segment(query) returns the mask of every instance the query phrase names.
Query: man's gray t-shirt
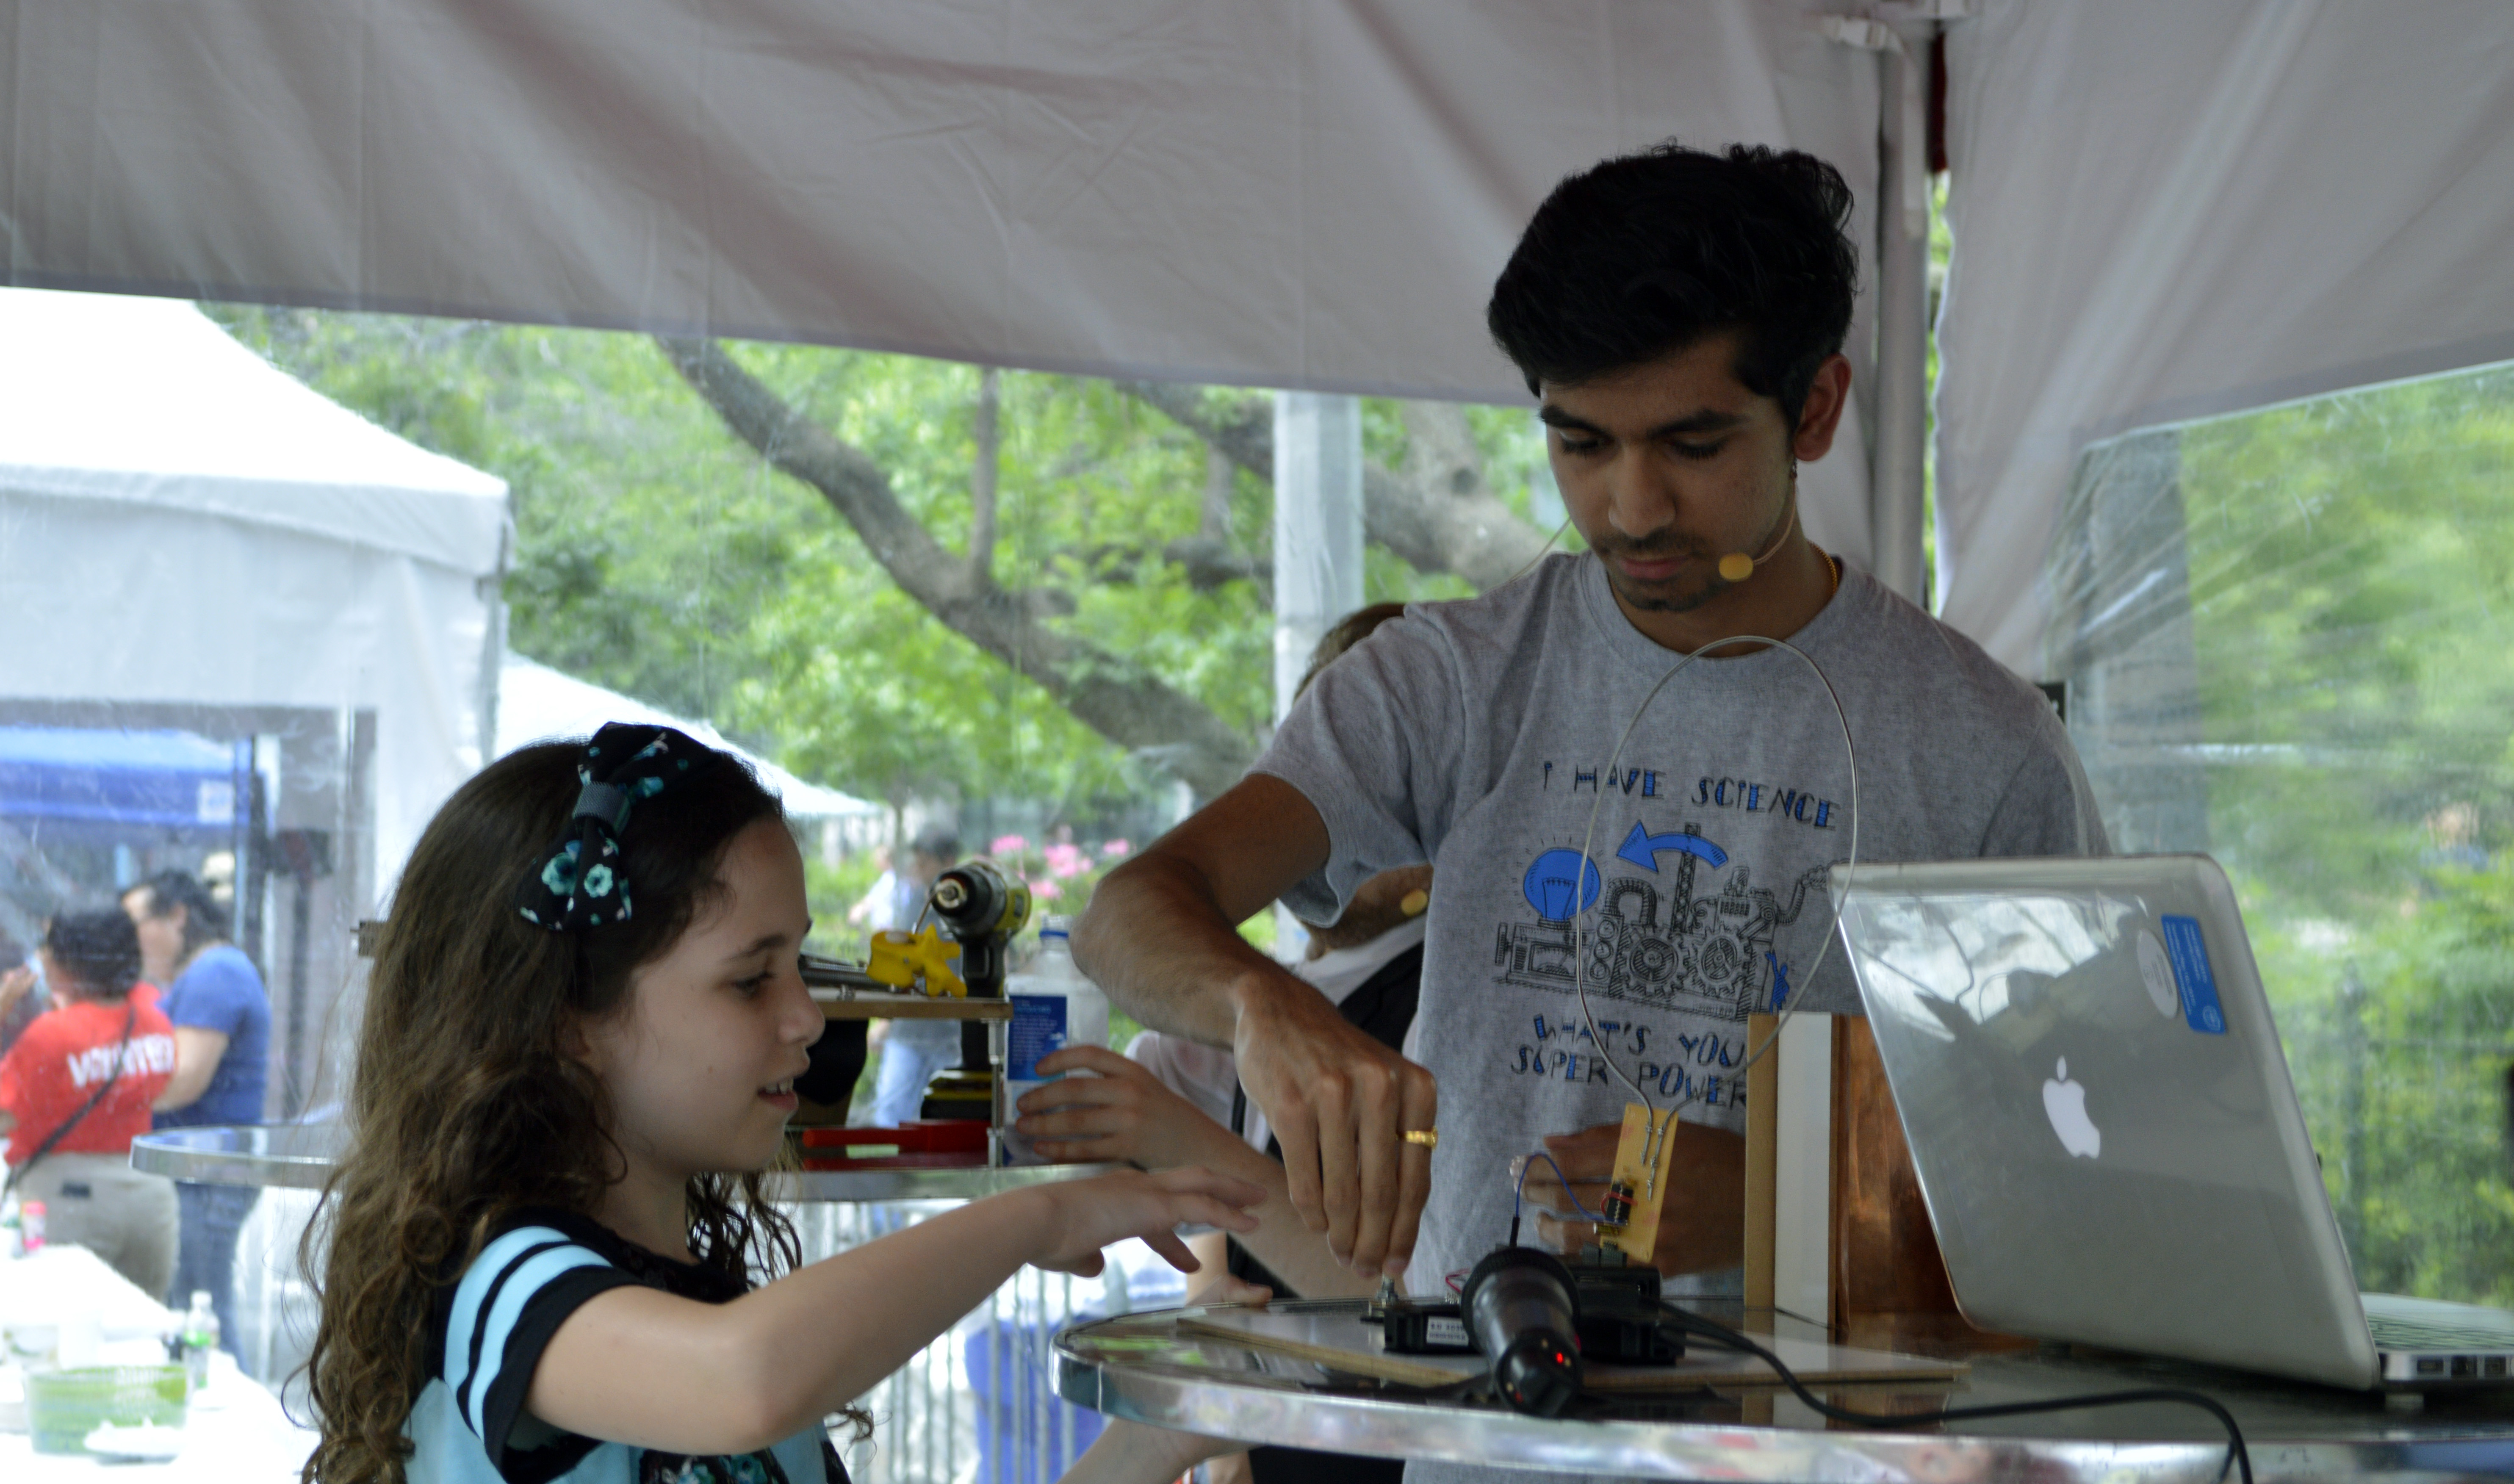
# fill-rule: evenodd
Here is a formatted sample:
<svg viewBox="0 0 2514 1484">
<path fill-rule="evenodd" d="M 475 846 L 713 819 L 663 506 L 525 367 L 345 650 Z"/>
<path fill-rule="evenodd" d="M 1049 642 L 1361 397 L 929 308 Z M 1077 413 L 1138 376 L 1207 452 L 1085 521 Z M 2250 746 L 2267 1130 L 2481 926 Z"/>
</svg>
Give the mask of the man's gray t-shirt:
<svg viewBox="0 0 2514 1484">
<path fill-rule="evenodd" d="M 1643 637 L 1621 613 L 1595 557 L 1555 555 L 1524 580 L 1471 601 L 1413 605 L 1318 676 L 1256 767 L 1297 787 L 1317 807 L 1332 838 L 1328 864 L 1283 896 L 1305 921 L 1333 922 L 1353 890 L 1380 870 L 1429 861 L 1436 866 L 1418 1021 L 1420 1060 L 1438 1078 L 1441 1142 L 1407 1289 L 1435 1295 L 1509 1235 L 1511 1160 L 1554 1135 L 1619 1120 L 1631 1095 L 1603 1059 L 1646 1085 L 1660 1107 L 1692 1093 L 1685 1118 L 1742 1130 L 1745 1018 L 1786 997 L 1810 1010 L 1857 1013 L 1857 991 L 1838 946 L 1816 963 L 1833 922 L 1825 876 L 1849 851 L 1851 786 L 1841 727 L 1817 678 L 1787 650 L 1691 664 L 1653 700 L 1618 760 L 1610 757 L 1634 709 L 1680 657 Z M 2102 829 L 2066 733 L 2042 695 L 1969 642 L 1855 570 L 1845 570 L 1838 594 L 1789 641 L 1817 662 L 1841 698 L 1859 755 L 1859 858 L 1868 862 L 2101 853 Z M 1574 903 L 1591 909 L 1581 924 L 1595 1036 L 1584 1023 L 1571 975 Z M 1594 808 L 1595 833 L 1585 871 L 1579 858 Z"/>
</svg>

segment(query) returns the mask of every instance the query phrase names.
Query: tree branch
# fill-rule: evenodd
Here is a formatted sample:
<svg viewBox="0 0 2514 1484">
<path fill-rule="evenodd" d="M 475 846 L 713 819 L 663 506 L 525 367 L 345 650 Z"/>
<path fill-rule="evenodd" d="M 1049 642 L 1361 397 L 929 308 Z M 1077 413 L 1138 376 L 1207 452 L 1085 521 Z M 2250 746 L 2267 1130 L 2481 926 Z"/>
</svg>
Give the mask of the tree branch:
<svg viewBox="0 0 2514 1484">
<path fill-rule="evenodd" d="M 981 583 L 992 582 L 992 556 L 995 544 L 1000 443 L 998 422 L 1000 372 L 992 366 L 983 371 L 974 418 L 975 462 L 972 477 L 972 521 L 969 547 L 969 563 L 973 579 Z"/>
<path fill-rule="evenodd" d="M 1454 573 L 1483 591 L 1510 580 L 1545 551 L 1550 536 L 1521 520 L 1485 485 L 1481 462 L 1462 407 L 1449 403 L 1411 401 L 1400 404 L 1411 445 L 1404 469 L 1395 471 L 1367 462 L 1363 473 L 1364 535 L 1425 574 Z M 1172 382 L 1121 381 L 1118 389 L 1170 417 L 1237 465 L 1270 481 L 1273 477 L 1272 402 L 1261 394 L 1211 407 L 1198 388 Z"/>
<path fill-rule="evenodd" d="M 1169 770 L 1201 797 L 1211 797 L 1237 782 L 1253 757 L 1252 742 L 1200 703 L 1114 656 L 1040 623 L 1034 595 L 1008 592 L 943 546 L 896 498 L 883 471 L 861 452 L 796 413 L 712 341 L 659 337 L 657 341 L 675 369 L 739 436 L 775 467 L 812 487 L 852 528 L 900 587 L 958 633 L 1037 684 L 1078 720 L 1112 742 Z"/>
</svg>

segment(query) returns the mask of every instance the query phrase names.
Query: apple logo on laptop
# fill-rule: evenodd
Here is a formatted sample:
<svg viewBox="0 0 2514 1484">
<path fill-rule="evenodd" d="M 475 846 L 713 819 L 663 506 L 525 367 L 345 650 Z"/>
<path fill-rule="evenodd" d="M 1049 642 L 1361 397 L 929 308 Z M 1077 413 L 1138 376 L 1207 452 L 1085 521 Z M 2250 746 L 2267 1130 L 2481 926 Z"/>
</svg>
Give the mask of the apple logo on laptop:
<svg viewBox="0 0 2514 1484">
<path fill-rule="evenodd" d="M 2064 1148 L 2074 1156 L 2093 1158 L 2100 1154 L 2101 1132 L 2089 1119 L 2085 1106 L 2086 1089 L 2082 1084 L 2069 1080 L 2065 1058 L 2057 1061 L 2055 1077 L 2043 1084 L 2043 1098 L 2048 1116 Z"/>
</svg>

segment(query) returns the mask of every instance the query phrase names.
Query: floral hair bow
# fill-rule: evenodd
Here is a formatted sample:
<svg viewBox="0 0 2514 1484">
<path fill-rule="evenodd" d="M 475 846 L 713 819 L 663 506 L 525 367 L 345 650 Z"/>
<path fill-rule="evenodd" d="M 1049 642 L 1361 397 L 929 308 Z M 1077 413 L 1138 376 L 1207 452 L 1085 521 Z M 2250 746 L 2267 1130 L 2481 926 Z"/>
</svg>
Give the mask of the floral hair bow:
<svg viewBox="0 0 2514 1484">
<path fill-rule="evenodd" d="M 544 857 L 540 867 L 520 884 L 515 904 L 524 920 L 553 932 L 577 931 L 624 922 L 631 916 L 630 883 L 620 873 L 621 839 L 633 806 L 655 796 L 708 752 L 704 745 L 674 729 L 612 722 L 602 727 L 587 745 L 577 771 L 581 786 L 566 832 Z"/>
</svg>

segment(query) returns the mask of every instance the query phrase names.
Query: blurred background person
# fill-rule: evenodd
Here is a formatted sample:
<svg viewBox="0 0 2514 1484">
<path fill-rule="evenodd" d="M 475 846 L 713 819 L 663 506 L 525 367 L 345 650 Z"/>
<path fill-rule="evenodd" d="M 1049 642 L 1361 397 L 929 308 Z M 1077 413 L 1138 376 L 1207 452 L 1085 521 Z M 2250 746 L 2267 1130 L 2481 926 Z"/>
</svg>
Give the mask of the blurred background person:
<svg viewBox="0 0 2514 1484">
<path fill-rule="evenodd" d="M 35 959 L 26 946 L 5 931 L 0 931 L 0 1056 L 4 1056 L 31 1022 L 51 1007 L 50 997 L 43 988 Z"/>
<path fill-rule="evenodd" d="M 106 909 L 60 914 L 49 924 L 41 950 L 42 974 L 56 1003 L 29 1025 L 0 1063 L 0 1132 L 8 1138 L 9 1185 L 20 1199 L 47 1204 L 47 1240 L 84 1245 L 149 1296 L 164 1295 L 175 1273 L 180 1226 L 173 1182 L 130 1168 L 131 1140 L 149 1129 L 150 1106 L 174 1073 L 177 1049 L 164 1013 L 132 992 L 141 982 L 142 958 L 137 932 L 124 911 Z M 0 999 L 26 993 L 27 977 L 14 974 L 0 982 Z M 0 1003 L 0 1017 L 16 1006 Z"/>
<path fill-rule="evenodd" d="M 847 910 L 846 921 L 852 927 L 862 928 L 869 934 L 887 930 L 895 926 L 899 879 L 892 863 L 892 852 L 888 846 L 879 846 L 873 852 L 878 874 L 866 893 Z"/>
<path fill-rule="evenodd" d="M 926 1084 L 935 1072 L 957 1064 L 960 1051 L 960 1022 L 939 1019 L 888 1021 L 881 1027 L 872 1114 L 875 1125 L 896 1126 L 918 1117 Z M 960 859 L 960 842 L 953 830 L 928 825 L 912 841 L 906 866 L 897 870 L 890 924 L 897 931 L 913 931 L 935 879 Z"/>
<path fill-rule="evenodd" d="M 171 1026 L 177 1055 L 173 1076 L 155 1101 L 155 1127 L 254 1124 L 264 1121 L 271 1017 L 265 985 L 250 957 L 228 941 L 226 914 L 204 884 L 182 871 L 168 871 L 127 891 L 121 901 L 142 944 L 144 979 L 165 987 L 159 1003 Z M 232 1268 L 239 1231 L 260 1194 L 256 1187 L 183 1183 L 178 1185 L 182 1234 L 179 1263 L 164 1302 L 181 1310 L 194 1291 L 210 1293 L 223 1347 L 237 1354 L 238 1331 L 232 1310 Z"/>
</svg>

